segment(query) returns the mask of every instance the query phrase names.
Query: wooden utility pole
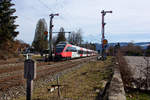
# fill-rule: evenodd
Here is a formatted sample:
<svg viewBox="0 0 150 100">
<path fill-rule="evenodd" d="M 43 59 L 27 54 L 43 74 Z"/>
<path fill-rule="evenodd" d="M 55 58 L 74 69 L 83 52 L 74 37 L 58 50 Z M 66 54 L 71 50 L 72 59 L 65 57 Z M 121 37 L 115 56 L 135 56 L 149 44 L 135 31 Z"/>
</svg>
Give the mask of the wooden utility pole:
<svg viewBox="0 0 150 100">
<path fill-rule="evenodd" d="M 52 14 L 48 15 L 50 16 L 50 21 L 49 34 L 49 61 L 53 60 L 53 54 L 52 56 L 53 51 L 52 48 L 53 50 L 52 43 L 52 30 L 54 25 L 52 24 L 54 16 L 59 16 L 59 14 Z"/>
<path fill-rule="evenodd" d="M 57 76 L 57 80 L 58 92 L 58 96 L 60 99 L 61 94 L 60 89 L 61 84 L 60 86 L 59 82 L 59 76 Z"/>
</svg>

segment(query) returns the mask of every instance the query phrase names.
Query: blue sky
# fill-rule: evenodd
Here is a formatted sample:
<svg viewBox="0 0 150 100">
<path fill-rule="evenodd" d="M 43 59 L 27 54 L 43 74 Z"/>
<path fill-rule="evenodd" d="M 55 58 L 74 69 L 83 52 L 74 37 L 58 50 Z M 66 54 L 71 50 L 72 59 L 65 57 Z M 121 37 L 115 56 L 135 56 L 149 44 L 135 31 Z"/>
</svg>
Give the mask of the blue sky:
<svg viewBox="0 0 150 100">
<path fill-rule="evenodd" d="M 101 11 L 104 10 L 112 10 L 113 12 L 112 14 L 108 14 L 105 16 L 106 28 L 105 26 L 106 33 L 105 37 L 107 38 L 109 42 L 128 42 L 132 41 L 137 42 L 143 42 L 150 41 L 150 15 L 149 11 L 150 9 L 150 5 L 149 7 L 150 1 L 148 0 L 12 0 L 12 1 L 15 5 L 16 11 L 15 15 L 19 16 L 18 17 L 16 21 L 16 24 L 20 24 L 17 30 L 21 33 L 17 36 L 17 39 L 20 39 L 26 42 L 31 44 L 34 38 L 35 30 L 37 21 L 41 18 L 45 18 L 46 21 L 49 27 L 49 14 L 54 13 L 59 13 L 60 16 L 54 18 L 54 31 L 58 31 L 60 27 L 64 27 L 65 31 L 75 31 L 80 28 L 82 29 L 82 34 L 84 41 L 93 42 L 100 42 L 101 40 Z"/>
</svg>

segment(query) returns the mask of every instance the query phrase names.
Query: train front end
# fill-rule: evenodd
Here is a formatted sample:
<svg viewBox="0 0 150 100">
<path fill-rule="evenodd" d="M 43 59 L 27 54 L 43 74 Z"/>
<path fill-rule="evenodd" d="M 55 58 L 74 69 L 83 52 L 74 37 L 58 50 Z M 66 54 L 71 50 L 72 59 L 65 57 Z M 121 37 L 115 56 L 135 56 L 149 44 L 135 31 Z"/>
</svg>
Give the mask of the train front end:
<svg viewBox="0 0 150 100">
<path fill-rule="evenodd" d="M 68 43 L 66 42 L 61 42 L 56 45 L 55 54 L 55 60 L 61 60 L 66 59 L 64 55 L 64 52 Z"/>
</svg>

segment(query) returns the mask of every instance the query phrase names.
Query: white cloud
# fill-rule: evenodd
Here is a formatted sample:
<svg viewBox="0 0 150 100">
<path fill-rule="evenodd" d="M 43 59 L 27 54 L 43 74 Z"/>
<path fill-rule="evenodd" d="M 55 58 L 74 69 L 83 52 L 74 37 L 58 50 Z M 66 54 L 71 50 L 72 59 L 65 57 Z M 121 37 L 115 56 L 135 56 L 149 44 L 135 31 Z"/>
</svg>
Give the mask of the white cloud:
<svg viewBox="0 0 150 100">
<path fill-rule="evenodd" d="M 27 42 L 31 42 L 33 40 L 34 36 L 35 27 L 37 22 L 40 18 L 45 18 L 48 24 L 49 24 L 49 16 L 47 16 L 51 13 L 55 13 L 56 12 L 60 14 L 60 16 L 54 18 L 54 31 L 58 31 L 60 27 L 64 27 L 66 31 L 72 31 L 80 28 L 84 31 L 83 35 L 85 38 L 85 40 L 93 41 L 90 37 L 97 39 L 101 38 L 100 31 L 101 33 L 101 10 L 112 10 L 113 12 L 112 14 L 108 14 L 105 16 L 106 28 L 106 33 L 112 34 L 115 35 L 119 34 L 118 35 L 123 33 L 124 35 L 128 33 L 135 34 L 140 34 L 149 33 L 150 31 L 150 12 L 149 14 L 150 5 L 149 7 L 150 1 L 148 0 L 96 0 L 15 0 L 16 7 L 15 5 L 15 7 L 17 11 L 16 14 L 20 17 L 17 19 L 17 23 L 21 26 L 19 28 L 20 34 L 17 38 L 22 39 Z M 126 37 L 126 40 L 131 40 L 129 36 L 129 38 Z M 138 41 L 140 39 L 138 39 L 134 41 Z M 110 38 L 111 40 L 111 37 L 107 37 Z M 115 39 L 112 40 L 115 41 Z"/>
</svg>

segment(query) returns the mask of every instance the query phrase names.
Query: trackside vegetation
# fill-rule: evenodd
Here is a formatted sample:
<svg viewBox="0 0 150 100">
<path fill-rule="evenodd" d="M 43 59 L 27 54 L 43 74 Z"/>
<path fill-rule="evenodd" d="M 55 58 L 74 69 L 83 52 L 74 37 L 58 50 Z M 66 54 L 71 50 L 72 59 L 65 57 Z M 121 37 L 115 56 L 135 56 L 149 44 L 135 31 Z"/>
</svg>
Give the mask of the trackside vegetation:
<svg viewBox="0 0 150 100">
<path fill-rule="evenodd" d="M 113 66 L 112 59 L 111 57 L 107 57 L 109 58 L 105 61 L 92 61 L 79 67 L 78 68 L 68 72 L 60 77 L 60 81 L 59 82 L 62 86 L 60 89 L 61 93 L 61 97 L 60 95 L 61 100 L 98 100 L 104 89 L 105 85 L 106 84 L 108 80 L 110 80 L 112 73 L 112 68 Z M 50 92 L 51 85 L 53 85 L 57 83 L 56 81 L 51 81 L 53 82 L 48 82 L 47 85 L 41 86 L 40 88 L 36 88 L 33 93 L 33 100 L 58 100 L 58 94 L 57 88 L 54 92 Z M 25 100 L 25 96 L 20 98 L 18 99 L 15 100 Z"/>
<path fill-rule="evenodd" d="M 127 100 L 149 100 L 150 99 L 150 95 L 147 93 L 137 92 L 133 92 L 131 93 L 127 93 Z"/>
</svg>

